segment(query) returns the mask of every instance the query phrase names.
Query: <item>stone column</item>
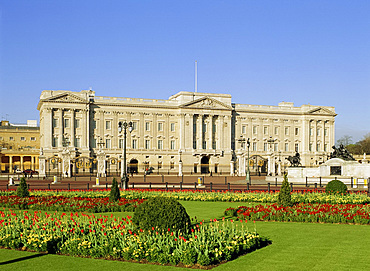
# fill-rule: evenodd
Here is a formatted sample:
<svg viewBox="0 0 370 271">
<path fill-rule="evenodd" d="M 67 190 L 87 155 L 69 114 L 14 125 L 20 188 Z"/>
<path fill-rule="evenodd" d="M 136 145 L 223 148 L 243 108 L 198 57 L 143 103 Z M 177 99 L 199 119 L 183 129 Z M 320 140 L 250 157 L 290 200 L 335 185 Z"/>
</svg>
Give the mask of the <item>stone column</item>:
<svg viewBox="0 0 370 271">
<path fill-rule="evenodd" d="M 24 156 L 22 155 L 20 155 L 20 168 L 22 172 L 24 169 L 23 164 L 23 160 Z"/>
<path fill-rule="evenodd" d="M 184 146 L 185 150 L 191 150 L 193 146 L 192 147 L 193 141 L 193 115 L 191 114 L 185 114 L 185 144 Z"/>
<path fill-rule="evenodd" d="M 202 144 L 203 138 L 203 115 L 199 114 L 197 120 L 197 149 L 201 149 L 203 148 Z"/>
<path fill-rule="evenodd" d="M 57 114 L 58 112 L 58 126 L 59 130 L 58 137 L 58 149 L 60 149 L 62 148 L 63 138 L 63 132 L 64 128 L 63 123 L 63 109 L 58 109 Z"/>
<path fill-rule="evenodd" d="M 208 125 L 207 129 L 208 137 L 207 149 L 211 150 L 212 148 L 212 143 L 213 127 L 213 115 L 209 115 L 208 118 Z"/>
<path fill-rule="evenodd" d="M 111 126 L 112 132 L 112 136 L 113 134 L 112 141 L 112 148 L 114 149 L 118 149 L 119 145 L 118 138 L 118 113 L 117 111 L 113 111 L 112 128 Z"/>
<path fill-rule="evenodd" d="M 69 178 L 71 177 L 70 164 L 71 162 L 70 151 L 66 149 L 62 151 L 62 173 L 65 178 L 67 177 Z"/>
<path fill-rule="evenodd" d="M 220 115 L 218 117 L 218 125 L 217 129 L 218 133 L 217 138 L 218 136 L 218 143 L 217 148 L 221 150 L 223 150 L 224 146 L 225 146 L 223 140 L 224 142 L 224 116 Z"/>
<path fill-rule="evenodd" d="M 53 128 L 53 115 L 52 117 L 53 112 L 52 108 L 45 108 L 47 109 L 43 110 L 44 119 L 43 123 L 42 132 L 40 126 L 40 132 L 43 133 L 43 140 L 44 141 L 40 142 L 40 147 L 47 147 L 45 148 L 50 149 L 52 148 Z"/>
<path fill-rule="evenodd" d="M 43 153 L 43 149 L 41 148 L 40 148 L 39 165 L 39 177 L 46 177 L 46 158 Z"/>
<path fill-rule="evenodd" d="M 13 156 L 9 155 L 9 173 L 13 173 Z"/>
<path fill-rule="evenodd" d="M 103 151 L 99 151 L 97 154 L 98 166 L 98 173 L 97 173 L 99 177 L 105 177 L 106 175 L 106 156 L 104 152 Z M 122 167 L 123 169 L 123 164 Z"/>
<path fill-rule="evenodd" d="M 242 155 L 242 151 L 240 149 L 238 153 L 237 152 L 238 164 L 238 176 L 245 176 L 245 156 Z"/>
<path fill-rule="evenodd" d="M 181 113 L 180 116 L 180 144 L 179 149 L 185 149 L 185 127 L 186 129 L 185 124 L 185 114 Z"/>
<path fill-rule="evenodd" d="M 170 149 L 170 139 L 169 135 L 171 127 L 170 116 L 170 114 L 166 113 L 165 115 L 164 132 L 164 136 L 163 149 L 167 150 Z M 143 125 L 141 126 L 144 126 L 144 122 Z"/>
<path fill-rule="evenodd" d="M 75 109 L 70 109 L 71 111 L 70 129 L 71 130 L 70 135 L 70 140 L 69 138 L 70 145 L 71 147 L 75 147 Z"/>
<path fill-rule="evenodd" d="M 234 161 L 231 160 L 230 163 L 230 175 L 233 176 L 234 176 Z"/>
</svg>

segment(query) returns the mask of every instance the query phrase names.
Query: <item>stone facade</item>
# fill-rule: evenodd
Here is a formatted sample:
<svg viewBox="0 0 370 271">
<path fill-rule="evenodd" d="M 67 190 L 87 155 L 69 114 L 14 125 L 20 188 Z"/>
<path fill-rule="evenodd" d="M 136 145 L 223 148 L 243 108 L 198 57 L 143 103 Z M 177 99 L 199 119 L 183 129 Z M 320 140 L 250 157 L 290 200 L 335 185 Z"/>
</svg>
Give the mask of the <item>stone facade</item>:
<svg viewBox="0 0 370 271">
<path fill-rule="evenodd" d="M 99 156 L 105 155 L 108 168 L 120 169 L 123 152 L 123 133 L 118 131 L 118 122 L 133 122 L 133 129 L 131 133 L 127 131 L 127 161 L 129 170 L 141 173 L 152 166 L 155 172 L 163 173 L 184 174 L 216 173 L 245 175 L 247 150 L 246 138 L 250 139 L 250 171 L 268 171 L 272 174 L 277 173 L 279 167 L 289 165 L 285 159 L 288 155 L 294 155 L 297 149 L 301 155 L 303 166 L 313 166 L 324 161 L 334 145 L 334 119 L 336 115 L 334 107 L 306 105 L 294 107 L 293 103 L 283 102 L 276 106 L 251 105 L 231 103 L 231 95 L 180 91 L 167 100 L 151 99 L 125 98 L 95 96 L 95 91 L 85 90 L 79 92 L 46 90 L 42 92 L 38 106 L 40 113 L 40 144 L 45 157 L 61 156 L 63 150 L 68 149 L 72 159 L 76 157 L 91 157 L 96 159 L 99 151 Z M 266 168 L 268 160 L 271 168 Z"/>
</svg>

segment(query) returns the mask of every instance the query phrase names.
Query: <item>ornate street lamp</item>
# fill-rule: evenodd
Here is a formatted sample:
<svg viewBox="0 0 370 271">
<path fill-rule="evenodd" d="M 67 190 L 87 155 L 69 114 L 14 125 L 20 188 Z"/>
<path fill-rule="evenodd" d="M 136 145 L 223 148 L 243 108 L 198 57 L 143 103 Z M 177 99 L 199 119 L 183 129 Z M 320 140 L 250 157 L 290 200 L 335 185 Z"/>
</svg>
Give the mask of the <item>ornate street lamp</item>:
<svg viewBox="0 0 370 271">
<path fill-rule="evenodd" d="M 131 133 L 133 129 L 133 125 L 131 121 L 128 124 L 126 121 L 122 122 L 120 121 L 118 124 L 118 129 L 119 133 L 121 133 L 123 129 L 124 133 L 123 156 L 123 174 L 121 180 L 121 187 L 124 182 L 124 189 L 126 189 L 128 184 L 129 179 L 127 175 L 126 164 L 126 146 L 127 132 L 127 128 L 128 128 L 130 133 Z"/>
</svg>

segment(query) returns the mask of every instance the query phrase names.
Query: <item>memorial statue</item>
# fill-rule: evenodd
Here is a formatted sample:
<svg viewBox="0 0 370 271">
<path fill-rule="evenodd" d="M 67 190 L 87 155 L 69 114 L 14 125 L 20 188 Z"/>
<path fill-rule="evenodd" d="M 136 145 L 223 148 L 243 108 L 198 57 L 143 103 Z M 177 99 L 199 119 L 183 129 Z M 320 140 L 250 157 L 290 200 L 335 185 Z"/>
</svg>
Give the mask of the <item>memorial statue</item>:
<svg viewBox="0 0 370 271">
<path fill-rule="evenodd" d="M 297 167 L 301 165 L 301 162 L 300 155 L 297 151 L 295 155 L 296 156 L 290 156 L 287 158 L 286 159 L 291 163 L 291 167 Z"/>
<path fill-rule="evenodd" d="M 355 161 L 355 160 L 351 154 L 349 152 L 344 146 L 345 145 L 341 144 L 340 145 L 338 148 L 334 145 L 333 147 L 332 145 L 333 151 L 330 155 L 330 158 L 339 158 L 348 161 Z"/>
</svg>

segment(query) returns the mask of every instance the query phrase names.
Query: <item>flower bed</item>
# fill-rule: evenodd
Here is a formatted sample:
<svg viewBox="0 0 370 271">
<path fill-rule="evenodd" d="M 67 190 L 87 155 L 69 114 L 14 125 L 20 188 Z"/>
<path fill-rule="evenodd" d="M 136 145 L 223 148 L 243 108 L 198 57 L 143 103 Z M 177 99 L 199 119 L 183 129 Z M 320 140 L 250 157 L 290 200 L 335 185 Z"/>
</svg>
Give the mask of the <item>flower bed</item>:
<svg viewBox="0 0 370 271">
<path fill-rule="evenodd" d="M 171 197 L 178 200 L 201 201 L 214 201 L 247 202 L 273 203 L 277 202 L 278 192 L 249 191 L 249 192 L 240 191 L 232 192 L 214 192 L 194 190 L 183 190 L 171 191 L 140 189 L 129 189 L 127 190 L 121 190 L 121 197 L 128 199 L 145 199 L 157 196 Z M 322 192 L 312 192 L 302 193 L 292 192 L 292 201 L 296 203 L 317 203 L 340 204 L 361 204 L 370 203 L 370 198 L 364 193 L 351 193 L 347 195 L 329 195 Z M 59 191 L 51 190 L 32 190 L 30 195 L 39 196 L 55 196 L 55 195 L 67 197 L 86 197 L 93 198 L 108 197 L 111 190 L 102 190 L 98 191 L 88 190 L 76 190 L 72 191 L 66 190 Z M 0 195 L 12 195 L 16 192 L 4 191 L 0 191 Z"/>
<path fill-rule="evenodd" d="M 109 198 L 96 198 L 76 197 L 54 196 L 36 196 L 24 197 L 24 198 L 16 196 L 0 196 L 0 206 L 17 209 L 31 209 L 36 210 L 59 211 L 88 211 L 96 213 L 101 212 L 133 211 L 136 206 L 144 201 L 144 199 L 133 199 L 129 200 L 122 198 L 118 201 L 115 202 L 109 201 Z"/>
<path fill-rule="evenodd" d="M 200 265 L 205 266 L 230 260 L 240 255 L 267 245 L 270 241 L 266 238 L 261 237 L 255 232 L 249 232 L 246 223 L 213 220 L 209 223 L 201 223 L 194 226 L 188 233 L 174 232 L 170 229 L 160 231 L 154 228 L 146 232 L 135 228 L 131 221 L 131 217 L 121 219 L 113 216 L 98 216 L 75 213 L 65 214 L 49 213 L 38 211 L 31 212 L 25 211 L 15 211 L 0 211 L 0 246 L 10 248 L 20 248 L 29 250 L 80 256 L 153 262 L 164 264 Z"/>
<path fill-rule="evenodd" d="M 236 214 L 241 219 L 272 221 L 283 221 L 306 222 L 337 223 L 370 224 L 370 205 L 366 204 L 310 204 L 300 203 L 290 207 L 277 206 L 277 204 L 265 205 L 259 205 L 251 207 L 242 206 L 236 209 L 230 208 L 225 211 L 225 214 Z"/>
</svg>

